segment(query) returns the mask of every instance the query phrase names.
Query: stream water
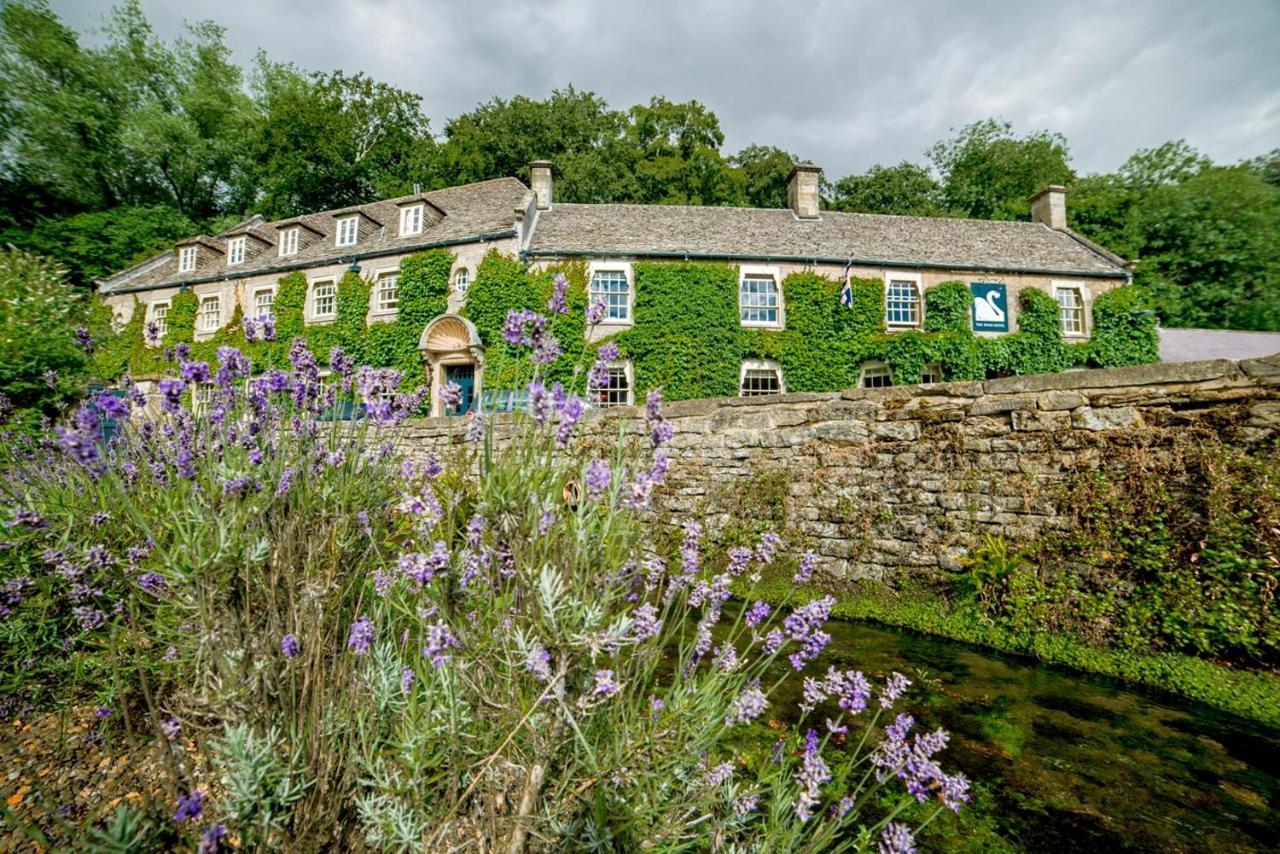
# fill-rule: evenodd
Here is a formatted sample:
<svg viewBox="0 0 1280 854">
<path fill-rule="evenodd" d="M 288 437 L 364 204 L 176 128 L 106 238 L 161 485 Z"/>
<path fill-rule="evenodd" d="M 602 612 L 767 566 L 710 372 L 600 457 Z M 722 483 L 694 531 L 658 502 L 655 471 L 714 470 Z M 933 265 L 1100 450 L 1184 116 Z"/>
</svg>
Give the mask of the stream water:
<svg viewBox="0 0 1280 854">
<path fill-rule="evenodd" d="M 912 693 L 910 711 L 927 727 L 942 726 L 953 735 L 943 766 L 959 769 L 981 784 L 973 805 L 975 813 L 921 842 L 929 847 L 972 850 L 1091 851 L 1157 850 L 1210 852 L 1280 850 L 1280 730 L 1265 728 L 1193 703 L 1145 693 L 1106 679 L 1089 677 L 916 634 L 834 620 L 826 628 L 834 638 L 815 669 L 823 673 L 829 664 L 876 674 L 899 670 L 927 689 Z M 799 697 L 782 695 L 784 709 Z"/>
</svg>

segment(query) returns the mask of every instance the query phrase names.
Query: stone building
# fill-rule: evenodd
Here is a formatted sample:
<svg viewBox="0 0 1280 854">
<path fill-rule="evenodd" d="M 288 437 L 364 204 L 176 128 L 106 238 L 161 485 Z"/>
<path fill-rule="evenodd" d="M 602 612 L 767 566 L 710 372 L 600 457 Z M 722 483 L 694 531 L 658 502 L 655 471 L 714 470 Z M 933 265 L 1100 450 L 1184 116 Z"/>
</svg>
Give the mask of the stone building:
<svg viewBox="0 0 1280 854">
<path fill-rule="evenodd" d="M 468 399 L 480 399 L 484 346 L 471 323 L 459 315 L 479 262 L 491 250 L 518 257 L 535 270 L 569 258 L 588 261 L 589 297 L 607 303 L 606 321 L 594 331 L 597 337 L 612 335 L 635 323 L 633 264 L 648 261 L 713 260 L 737 265 L 740 319 L 744 328 L 783 329 L 786 325 L 784 279 L 795 271 L 813 271 L 839 281 L 857 277 L 884 281 L 887 332 L 924 327 L 924 289 L 944 281 L 969 281 L 973 298 L 971 320 L 975 335 L 1000 335 L 1016 329 L 1019 292 L 1037 288 L 1059 301 L 1065 338 L 1084 341 L 1091 334 L 1093 301 L 1099 294 L 1130 280 L 1124 260 L 1066 227 L 1065 187 L 1050 186 L 1032 198 L 1030 223 L 841 213 L 819 209 L 819 169 L 811 164 L 796 164 L 789 181 L 787 209 L 556 203 L 551 162 L 530 163 L 531 188 L 515 178 L 503 178 L 270 222 L 256 216 L 214 236 L 197 235 L 160 254 L 99 281 L 98 287 L 120 322 L 128 322 L 136 302 L 163 331 L 173 295 L 188 289 L 198 298 L 195 340 L 207 339 L 229 320 L 238 304 L 247 318 L 270 314 L 279 276 L 301 270 L 309 280 L 304 316 L 309 325 L 335 321 L 338 278 L 356 270 L 372 282 L 368 324 L 395 319 L 399 299 L 397 281 L 401 259 L 418 251 L 445 247 L 455 255 L 447 311 L 424 327 L 421 348 L 433 381 L 454 380 L 469 386 Z M 740 383 L 744 394 L 785 391 L 786 383 L 778 365 L 744 363 Z M 627 365 L 610 374 L 615 387 L 606 402 L 629 403 L 634 395 Z M 864 385 L 887 384 L 876 365 L 866 365 Z"/>
</svg>

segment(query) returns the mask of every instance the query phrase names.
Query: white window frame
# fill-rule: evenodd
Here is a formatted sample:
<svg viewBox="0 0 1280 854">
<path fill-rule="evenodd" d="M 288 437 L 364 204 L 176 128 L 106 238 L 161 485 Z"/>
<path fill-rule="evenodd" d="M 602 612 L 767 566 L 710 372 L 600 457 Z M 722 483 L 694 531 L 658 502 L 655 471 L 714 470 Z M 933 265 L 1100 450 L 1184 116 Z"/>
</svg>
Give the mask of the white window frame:
<svg viewBox="0 0 1280 854">
<path fill-rule="evenodd" d="M 1079 339 L 1088 338 L 1090 333 L 1090 295 L 1087 287 L 1083 282 L 1066 280 L 1053 280 L 1052 285 L 1052 295 L 1059 308 L 1059 316 L 1063 336 L 1067 338 Z M 1062 317 L 1064 309 L 1059 299 L 1059 291 L 1074 291 L 1079 299 L 1080 327 L 1079 331 L 1068 331 Z"/>
<path fill-rule="evenodd" d="M 884 323 L 887 331 L 893 331 L 915 329 L 924 329 L 924 303 L 922 275 L 917 273 L 887 272 L 884 275 L 884 292 L 885 302 Z M 915 290 L 917 319 L 913 322 L 890 321 L 889 306 L 889 288 L 893 282 L 911 283 Z"/>
<path fill-rule="evenodd" d="M 178 272 L 183 273 L 188 272 L 192 272 L 196 269 L 198 260 L 198 248 L 194 246 L 185 246 L 178 249 Z"/>
<path fill-rule="evenodd" d="M 372 315 L 377 316 L 393 316 L 397 314 L 399 305 L 399 290 L 398 281 L 400 273 L 399 267 L 391 267 L 375 271 L 371 297 Z M 390 308 L 382 308 L 381 293 L 384 279 L 393 275 L 396 280 L 396 301 L 394 306 Z"/>
<path fill-rule="evenodd" d="M 254 312 L 251 319 L 256 320 L 264 316 L 274 319 L 274 299 L 276 290 L 274 286 L 264 286 L 253 289 L 252 294 L 252 309 Z M 267 314 L 263 315 L 259 310 L 258 299 L 262 294 L 271 294 L 271 300 L 267 307 Z"/>
<path fill-rule="evenodd" d="M 600 408 L 611 408 L 634 405 L 635 397 L 635 386 L 633 366 L 631 360 L 613 360 L 606 365 L 609 370 L 622 369 L 627 384 L 625 401 L 617 403 L 603 404 L 597 401 L 593 395 L 600 390 L 588 388 L 588 396 L 591 407 Z"/>
<path fill-rule="evenodd" d="M 222 294 L 206 294 L 198 297 L 197 316 L 197 334 L 204 335 L 211 335 L 222 327 Z M 210 326 L 207 321 L 208 313 L 204 310 L 207 303 L 212 303 L 216 308 L 214 325 Z"/>
<path fill-rule="evenodd" d="M 606 315 L 599 327 L 626 327 L 634 325 L 634 308 L 635 290 L 632 264 L 628 262 L 590 262 L 588 265 L 587 286 L 588 303 L 595 301 L 592 292 L 592 285 L 597 273 L 622 273 L 626 283 L 626 319 L 610 318 Z"/>
<path fill-rule="evenodd" d="M 147 322 L 151 322 L 156 323 L 159 331 L 159 335 L 162 339 L 167 333 L 168 329 L 168 322 L 167 317 L 168 313 L 171 308 L 171 300 L 158 300 L 148 304 Z M 157 315 L 157 310 L 163 308 L 164 310 L 163 314 Z"/>
<path fill-rule="evenodd" d="M 786 394 L 785 380 L 781 364 L 775 360 L 763 359 L 750 359 L 741 361 L 738 384 L 738 397 L 764 397 L 773 394 L 745 394 L 745 387 L 746 377 L 749 372 L 771 372 L 775 374 L 778 382 L 778 390 L 775 394 Z"/>
<path fill-rule="evenodd" d="M 245 261 L 247 249 L 247 238 L 243 236 L 239 236 L 230 238 L 227 243 L 227 266 L 240 264 Z"/>
<path fill-rule="evenodd" d="M 944 382 L 941 363 L 928 363 L 922 367 L 920 380 L 920 384 L 925 385 L 930 385 Z M 936 376 L 937 380 L 926 380 L 925 375 Z"/>
<path fill-rule="evenodd" d="M 312 322 L 324 322 L 336 320 L 337 298 L 337 279 L 332 277 L 314 279 L 309 284 L 308 307 L 308 319 Z M 318 288 L 326 284 L 333 288 L 333 312 L 321 313 L 317 310 Z"/>
<path fill-rule="evenodd" d="M 278 253 L 280 257 L 284 257 L 298 254 L 299 249 L 301 228 L 298 226 L 293 226 L 284 229 L 280 232 Z"/>
<path fill-rule="evenodd" d="M 740 265 L 739 269 L 737 298 L 740 324 L 743 327 L 781 330 L 785 328 L 785 298 L 780 269 L 776 266 Z M 776 321 L 743 320 L 743 285 L 747 279 L 762 279 L 772 278 L 777 292 Z M 754 306 L 747 306 L 757 310 L 768 307 Z"/>
<path fill-rule="evenodd" d="M 858 388 L 880 388 L 893 386 L 892 371 L 886 363 L 876 360 L 870 360 L 862 362 L 860 366 Z M 882 385 L 867 386 L 866 382 L 870 378 L 887 378 L 888 382 Z"/>
<path fill-rule="evenodd" d="M 421 203 L 401 207 L 400 214 L 399 236 L 406 236 L 419 235 L 423 232 L 425 224 L 425 205 Z M 410 223 L 411 218 L 416 219 L 416 223 Z M 410 224 L 417 227 L 410 228 Z"/>
<path fill-rule="evenodd" d="M 336 221 L 335 234 L 335 247 L 341 247 L 354 246 L 358 243 L 359 219 L 358 215 L 339 217 Z M 349 236 L 349 240 L 344 240 L 344 236 Z M 348 226 L 350 233 L 347 235 Z"/>
<path fill-rule="evenodd" d="M 452 282 L 451 286 L 455 294 L 461 297 L 465 297 L 471 283 L 471 274 L 468 266 L 460 266 L 452 275 Z M 462 281 L 465 276 L 465 282 Z"/>
</svg>

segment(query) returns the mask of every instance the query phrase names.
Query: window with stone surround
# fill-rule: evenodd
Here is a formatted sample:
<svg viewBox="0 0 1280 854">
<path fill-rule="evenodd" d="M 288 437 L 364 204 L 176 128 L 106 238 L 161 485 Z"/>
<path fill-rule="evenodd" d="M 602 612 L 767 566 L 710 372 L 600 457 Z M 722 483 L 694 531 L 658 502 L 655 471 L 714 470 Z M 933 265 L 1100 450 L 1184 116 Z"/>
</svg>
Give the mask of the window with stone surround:
<svg viewBox="0 0 1280 854">
<path fill-rule="evenodd" d="M 300 227 L 292 227 L 280 232 L 279 255 L 283 257 L 298 253 Z"/>
<path fill-rule="evenodd" d="M 589 400 L 593 405 L 603 408 L 630 405 L 632 400 L 631 362 L 621 362 L 607 366 L 605 374 L 605 382 L 599 386 L 593 386 L 590 390 Z"/>
<path fill-rule="evenodd" d="M 630 323 L 630 289 L 626 269 L 598 269 L 593 272 L 589 288 L 589 302 L 604 301 L 605 308 L 604 323 Z"/>
<path fill-rule="evenodd" d="M 921 373 L 920 384 L 934 384 L 943 382 L 943 377 L 941 365 L 937 363 L 932 363 L 924 366 Z"/>
<path fill-rule="evenodd" d="M 152 303 L 150 307 L 150 320 L 154 323 L 159 337 L 163 338 L 168 332 L 167 316 L 170 308 L 170 303 L 167 301 Z"/>
<path fill-rule="evenodd" d="M 377 279 L 375 313 L 391 313 L 396 311 L 398 307 L 398 271 L 380 274 Z"/>
<path fill-rule="evenodd" d="M 895 275 L 888 278 L 886 283 L 885 302 L 886 313 L 885 318 L 886 326 L 893 328 L 915 328 L 921 326 L 921 291 L 919 278 L 907 275 Z"/>
<path fill-rule="evenodd" d="M 743 326 L 761 326 L 776 327 L 781 325 L 781 296 L 777 278 L 774 274 L 762 273 L 744 272 L 740 279 L 739 296 L 740 321 Z"/>
<path fill-rule="evenodd" d="M 454 275 L 454 290 L 458 296 L 465 296 L 469 287 L 471 275 L 467 267 L 460 267 Z"/>
<path fill-rule="evenodd" d="M 197 328 L 200 333 L 211 333 L 217 331 L 221 324 L 221 297 L 217 295 L 200 297 L 197 319 Z"/>
<path fill-rule="evenodd" d="M 242 236 L 228 239 L 227 249 L 227 265 L 233 265 L 244 263 L 246 252 L 246 238 Z"/>
<path fill-rule="evenodd" d="M 424 207 L 421 203 L 401 208 L 400 213 L 400 227 L 399 232 L 400 236 L 416 235 L 421 233 L 423 229 L 423 215 Z"/>
<path fill-rule="evenodd" d="M 333 279 L 317 280 L 312 283 L 311 304 L 311 319 L 316 320 L 326 320 L 333 319 L 336 315 L 336 285 Z"/>
<path fill-rule="evenodd" d="M 1086 331 L 1084 306 L 1082 290 L 1079 286 L 1060 285 L 1055 287 L 1055 296 L 1060 308 L 1060 314 L 1062 330 L 1065 335 L 1084 335 Z"/>
<path fill-rule="evenodd" d="M 743 362 L 740 371 L 739 396 L 743 397 L 771 395 L 784 393 L 785 389 L 782 378 L 781 365 L 771 360 L 749 360 Z"/>
<path fill-rule="evenodd" d="M 191 246 L 187 247 L 182 247 L 179 251 L 179 272 L 190 272 L 196 270 L 198 248 Z"/>
<path fill-rule="evenodd" d="M 889 387 L 893 385 L 890 369 L 885 363 L 877 361 L 867 361 L 862 364 L 860 386 L 864 388 L 878 388 Z"/>
<path fill-rule="evenodd" d="M 349 216 L 337 220 L 336 241 L 336 246 L 340 247 L 356 245 L 358 236 L 358 216 Z"/>
<path fill-rule="evenodd" d="M 256 319 L 267 317 L 274 318 L 273 306 L 275 293 L 275 289 L 269 287 L 260 289 L 254 292 L 253 318 Z"/>
</svg>

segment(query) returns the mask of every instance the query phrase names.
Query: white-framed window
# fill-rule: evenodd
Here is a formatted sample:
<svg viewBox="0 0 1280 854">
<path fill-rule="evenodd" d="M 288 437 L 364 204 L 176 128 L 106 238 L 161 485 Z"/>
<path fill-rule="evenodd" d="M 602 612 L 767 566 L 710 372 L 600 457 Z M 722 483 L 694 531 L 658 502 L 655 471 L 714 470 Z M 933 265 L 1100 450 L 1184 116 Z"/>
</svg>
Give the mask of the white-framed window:
<svg viewBox="0 0 1280 854">
<path fill-rule="evenodd" d="M 300 227 L 295 226 L 286 229 L 280 232 L 279 241 L 279 256 L 287 256 L 297 254 L 299 247 L 299 243 Z"/>
<path fill-rule="evenodd" d="M 739 396 L 744 397 L 769 395 L 786 393 L 780 364 L 771 360 L 745 360 L 740 367 Z"/>
<path fill-rule="evenodd" d="M 376 313 L 388 313 L 395 312 L 398 307 L 398 271 L 390 271 L 378 275 L 376 283 L 374 304 Z"/>
<path fill-rule="evenodd" d="M 593 405 L 602 408 L 630 405 L 632 401 L 632 366 L 629 361 L 613 363 L 606 368 L 605 382 L 600 386 L 593 385 L 590 390 L 589 399 Z"/>
<path fill-rule="evenodd" d="M 190 272 L 196 269 L 198 249 L 193 246 L 182 247 L 179 251 L 179 272 Z"/>
<path fill-rule="evenodd" d="M 212 398 L 215 387 L 215 382 L 198 382 L 193 385 L 191 391 L 191 406 L 193 414 L 199 415 L 204 413 L 207 409 Z"/>
<path fill-rule="evenodd" d="M 269 287 L 256 290 L 253 297 L 253 319 L 268 317 L 274 318 L 273 306 L 274 302 L 275 292 L 274 288 Z"/>
<path fill-rule="evenodd" d="M 877 361 L 867 361 L 862 364 L 861 371 L 860 386 L 864 388 L 879 388 L 893 386 L 891 372 L 885 363 Z"/>
<path fill-rule="evenodd" d="M 233 265 L 243 263 L 246 253 L 246 238 L 242 236 L 230 238 L 227 245 L 227 265 Z"/>
<path fill-rule="evenodd" d="M 349 216 L 337 219 L 336 238 L 336 246 L 340 247 L 356 245 L 358 236 L 358 216 Z"/>
<path fill-rule="evenodd" d="M 460 296 L 465 296 L 469 287 L 471 279 L 471 275 L 468 267 L 461 267 L 455 272 L 453 284 L 456 294 Z"/>
<path fill-rule="evenodd" d="M 1063 335 L 1076 336 L 1082 336 L 1086 334 L 1086 323 L 1083 290 L 1082 286 L 1071 284 L 1055 284 L 1054 291 L 1056 300 L 1060 308 L 1060 316 Z"/>
<path fill-rule="evenodd" d="M 155 324 L 159 337 L 165 336 L 168 331 L 167 316 L 170 309 L 170 302 L 166 301 L 155 302 L 150 305 L 150 321 Z"/>
<path fill-rule="evenodd" d="M 740 273 L 739 296 L 740 321 L 742 326 L 765 327 L 779 327 L 783 326 L 782 311 L 782 299 L 778 271 L 768 268 L 754 268 L 743 266 Z"/>
<path fill-rule="evenodd" d="M 423 220 L 424 206 L 419 204 L 400 208 L 400 222 L 399 235 L 403 236 L 420 234 L 423 229 Z"/>
<path fill-rule="evenodd" d="M 202 296 L 199 303 L 197 318 L 197 331 L 204 333 L 213 333 L 221 326 L 221 297 L 218 295 Z"/>
<path fill-rule="evenodd" d="M 907 274 L 895 273 L 886 275 L 885 296 L 885 323 L 888 328 L 914 328 L 920 326 L 922 321 L 921 278 L 918 274 Z"/>
<path fill-rule="evenodd" d="M 927 364 L 922 368 L 920 382 L 922 384 L 934 384 L 943 382 L 943 375 L 941 365 L 937 363 Z"/>
<path fill-rule="evenodd" d="M 624 267 L 593 268 L 588 289 L 589 302 L 603 301 L 605 305 L 604 323 L 631 323 L 631 301 L 628 269 Z"/>
<path fill-rule="evenodd" d="M 337 287 L 333 278 L 314 281 L 311 286 L 311 319 L 316 320 L 329 320 L 336 317 L 337 293 Z"/>
</svg>

